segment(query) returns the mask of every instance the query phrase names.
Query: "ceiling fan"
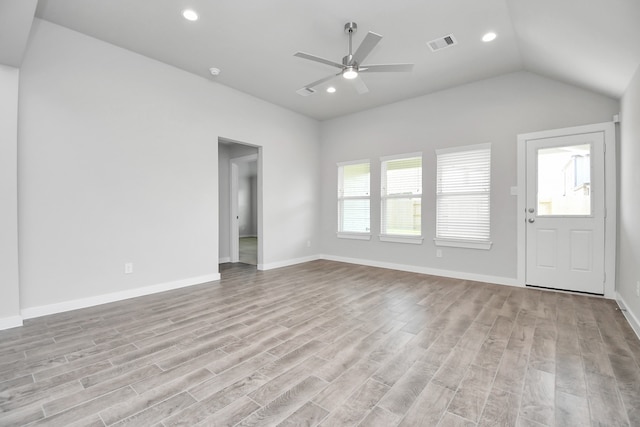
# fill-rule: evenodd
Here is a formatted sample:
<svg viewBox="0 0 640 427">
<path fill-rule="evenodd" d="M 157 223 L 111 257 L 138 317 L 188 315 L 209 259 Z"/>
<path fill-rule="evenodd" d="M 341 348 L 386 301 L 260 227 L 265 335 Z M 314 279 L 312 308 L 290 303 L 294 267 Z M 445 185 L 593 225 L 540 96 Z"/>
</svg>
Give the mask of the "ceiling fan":
<svg viewBox="0 0 640 427">
<path fill-rule="evenodd" d="M 354 81 L 356 91 L 360 94 L 368 93 L 368 88 L 359 76 L 360 73 L 369 72 L 410 72 L 413 68 L 413 64 L 385 64 L 363 65 L 364 60 L 381 40 L 382 36 L 373 32 L 368 32 L 361 44 L 353 54 L 352 49 L 352 40 L 353 34 L 357 32 L 357 24 L 354 22 L 347 22 L 344 27 L 344 31 L 349 35 L 349 48 L 348 55 L 342 58 L 342 63 L 339 63 L 306 53 L 302 52 L 297 52 L 293 55 L 295 56 L 339 68 L 340 72 L 331 75 L 306 85 L 297 92 L 304 92 L 308 95 L 314 92 L 313 88 L 332 79 L 337 76 L 341 75 L 346 79 Z"/>
</svg>

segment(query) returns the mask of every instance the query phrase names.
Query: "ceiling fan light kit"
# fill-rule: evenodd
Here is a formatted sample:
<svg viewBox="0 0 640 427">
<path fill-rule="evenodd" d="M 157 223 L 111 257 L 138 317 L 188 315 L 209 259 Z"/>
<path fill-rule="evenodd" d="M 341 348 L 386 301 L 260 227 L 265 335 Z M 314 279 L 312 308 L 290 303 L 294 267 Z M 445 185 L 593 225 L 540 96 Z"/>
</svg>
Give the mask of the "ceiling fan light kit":
<svg viewBox="0 0 640 427">
<path fill-rule="evenodd" d="M 357 77 L 358 76 L 358 72 L 355 67 L 348 67 L 343 71 L 342 76 L 346 79 L 353 79 Z"/>
<path fill-rule="evenodd" d="M 300 94 L 304 93 L 306 97 L 313 92 L 309 93 L 313 88 L 322 84 L 340 75 L 345 79 L 355 81 L 354 85 L 356 90 L 359 94 L 363 94 L 369 91 L 362 79 L 358 78 L 361 73 L 368 72 L 410 72 L 413 68 L 413 64 L 404 63 L 402 64 L 388 64 L 362 65 L 364 60 L 381 40 L 383 36 L 369 31 L 354 54 L 352 47 L 352 42 L 353 34 L 358 31 L 356 22 L 347 22 L 344 27 L 344 31 L 349 36 L 348 54 L 342 58 L 342 63 L 338 63 L 324 58 L 302 52 L 296 52 L 294 56 L 331 66 L 340 69 L 340 72 L 331 75 L 306 85 L 301 89 L 297 91 Z"/>
</svg>

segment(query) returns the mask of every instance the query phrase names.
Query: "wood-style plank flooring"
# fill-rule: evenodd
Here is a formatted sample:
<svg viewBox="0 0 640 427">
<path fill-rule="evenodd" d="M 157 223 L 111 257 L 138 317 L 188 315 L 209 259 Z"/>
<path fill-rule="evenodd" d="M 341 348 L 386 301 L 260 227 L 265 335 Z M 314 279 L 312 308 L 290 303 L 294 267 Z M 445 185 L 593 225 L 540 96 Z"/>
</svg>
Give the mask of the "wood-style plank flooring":
<svg viewBox="0 0 640 427">
<path fill-rule="evenodd" d="M 613 301 L 598 298 L 494 285 L 325 261 L 319 261 L 263 272 L 241 264 L 222 264 L 222 281 L 26 321 L 23 327 L 0 332 L 0 425 L 61 426 L 166 426 L 267 426 L 529 426 L 640 426 L 640 343 Z"/>
</svg>

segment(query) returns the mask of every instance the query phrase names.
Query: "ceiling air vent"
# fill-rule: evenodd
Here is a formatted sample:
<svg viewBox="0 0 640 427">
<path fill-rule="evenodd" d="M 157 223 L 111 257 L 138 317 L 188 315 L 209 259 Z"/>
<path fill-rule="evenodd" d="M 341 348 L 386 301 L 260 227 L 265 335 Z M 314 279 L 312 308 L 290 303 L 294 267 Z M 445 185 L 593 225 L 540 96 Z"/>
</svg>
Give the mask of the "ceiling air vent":
<svg viewBox="0 0 640 427">
<path fill-rule="evenodd" d="M 454 34 L 449 34 L 449 35 L 427 42 L 428 45 L 433 52 L 452 46 L 457 44 L 457 41 L 453 35 Z"/>
<path fill-rule="evenodd" d="M 295 92 L 302 96 L 308 96 L 313 94 L 317 91 L 316 90 L 306 87 L 304 87 L 300 89 Z"/>
</svg>

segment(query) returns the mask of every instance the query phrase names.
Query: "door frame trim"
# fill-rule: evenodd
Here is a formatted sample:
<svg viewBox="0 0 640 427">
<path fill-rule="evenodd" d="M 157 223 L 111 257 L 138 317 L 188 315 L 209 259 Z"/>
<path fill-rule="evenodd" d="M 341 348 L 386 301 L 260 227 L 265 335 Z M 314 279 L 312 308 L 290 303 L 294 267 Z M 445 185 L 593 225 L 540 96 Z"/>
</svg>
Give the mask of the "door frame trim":
<svg viewBox="0 0 640 427">
<path fill-rule="evenodd" d="M 616 151 L 615 122 L 606 122 L 596 124 L 548 130 L 517 135 L 517 272 L 517 283 L 522 287 L 526 286 L 526 150 L 528 140 L 555 137 L 567 136 L 584 133 L 603 132 L 605 152 L 604 158 L 605 178 L 605 246 L 604 251 L 605 261 L 604 295 L 608 299 L 616 299 L 616 245 L 617 191 Z"/>
</svg>

